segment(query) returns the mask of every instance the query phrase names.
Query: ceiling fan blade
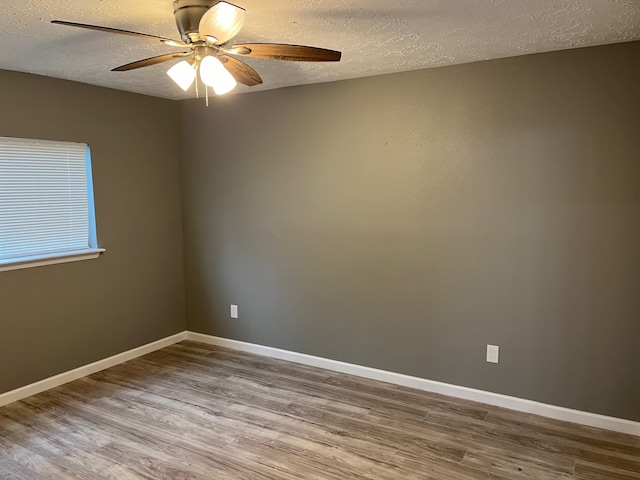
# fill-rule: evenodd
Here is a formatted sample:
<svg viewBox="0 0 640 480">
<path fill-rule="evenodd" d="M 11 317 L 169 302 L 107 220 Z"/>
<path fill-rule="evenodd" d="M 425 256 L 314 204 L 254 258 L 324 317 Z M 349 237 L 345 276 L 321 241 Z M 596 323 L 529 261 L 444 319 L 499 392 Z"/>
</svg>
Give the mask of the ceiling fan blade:
<svg viewBox="0 0 640 480">
<path fill-rule="evenodd" d="M 191 52 L 176 52 L 168 54 L 153 57 L 137 61 L 124 65 L 112 69 L 112 71 L 127 71 L 135 69 L 149 66 L 160 63 L 169 61 L 173 59 L 188 56 L 192 54 Z"/>
<path fill-rule="evenodd" d="M 173 46 L 181 47 L 186 46 L 183 42 L 163 37 L 124 30 L 107 27 L 85 24 L 56 20 L 52 20 L 51 23 L 55 24 L 75 27 L 99 31 L 109 33 L 113 33 L 137 37 L 158 41 Z"/>
<path fill-rule="evenodd" d="M 235 58 L 223 55 L 221 57 L 227 60 L 223 65 L 230 72 L 237 82 L 241 83 L 248 86 L 255 86 L 263 83 L 262 79 L 254 69 L 245 63 Z"/>
<path fill-rule="evenodd" d="M 280 60 L 295 61 L 326 62 L 337 61 L 341 60 L 341 52 L 314 47 L 295 45 L 263 43 L 255 43 L 253 44 L 243 44 L 231 46 L 227 51 L 239 55 L 260 58 Z M 247 49 L 251 52 L 246 53 Z"/>
<path fill-rule="evenodd" d="M 199 35 L 203 40 L 210 36 L 214 39 L 213 43 L 218 44 L 223 44 L 238 34 L 244 23 L 245 17 L 245 10 L 242 8 L 223 1 L 220 1 L 208 10 L 202 17 L 199 24 Z"/>
</svg>

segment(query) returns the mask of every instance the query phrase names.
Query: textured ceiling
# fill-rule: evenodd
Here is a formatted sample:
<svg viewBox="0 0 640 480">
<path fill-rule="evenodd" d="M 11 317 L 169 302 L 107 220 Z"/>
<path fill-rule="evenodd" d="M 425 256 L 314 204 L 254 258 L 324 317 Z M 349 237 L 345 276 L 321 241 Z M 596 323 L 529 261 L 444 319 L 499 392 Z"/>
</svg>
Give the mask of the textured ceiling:
<svg viewBox="0 0 640 480">
<path fill-rule="evenodd" d="M 254 59 L 246 59 L 262 76 L 265 83 L 254 90 L 329 81 L 541 52 L 640 39 L 640 0 L 355 0 L 348 2 L 333 0 L 235 0 L 248 11 L 244 28 L 233 42 L 270 42 L 303 44 L 339 50 L 344 53 L 340 63 L 300 63 Z M 2 0 L 3 14 L 0 20 L 0 69 L 28 72 L 161 97 L 177 99 L 192 97 L 192 92 L 182 93 L 165 74 L 171 64 L 158 65 L 128 72 L 110 72 L 111 68 L 140 59 L 172 51 L 171 47 L 135 38 L 49 24 L 50 20 L 56 19 L 114 27 L 174 38 L 178 38 L 170 0 Z M 239 86 L 236 92 L 250 91 L 248 87 Z"/>
</svg>

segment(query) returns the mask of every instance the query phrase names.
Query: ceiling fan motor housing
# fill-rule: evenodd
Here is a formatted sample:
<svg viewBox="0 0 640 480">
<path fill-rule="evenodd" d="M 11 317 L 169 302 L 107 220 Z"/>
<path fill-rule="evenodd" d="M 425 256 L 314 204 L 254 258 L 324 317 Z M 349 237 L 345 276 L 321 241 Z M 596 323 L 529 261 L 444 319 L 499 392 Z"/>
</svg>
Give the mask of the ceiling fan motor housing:
<svg viewBox="0 0 640 480">
<path fill-rule="evenodd" d="M 213 5 L 217 4 L 221 0 L 175 0 L 173 3 L 175 20 L 182 39 L 185 43 L 192 43 L 201 40 L 198 33 L 199 29 L 199 24 L 202 17 Z"/>
</svg>

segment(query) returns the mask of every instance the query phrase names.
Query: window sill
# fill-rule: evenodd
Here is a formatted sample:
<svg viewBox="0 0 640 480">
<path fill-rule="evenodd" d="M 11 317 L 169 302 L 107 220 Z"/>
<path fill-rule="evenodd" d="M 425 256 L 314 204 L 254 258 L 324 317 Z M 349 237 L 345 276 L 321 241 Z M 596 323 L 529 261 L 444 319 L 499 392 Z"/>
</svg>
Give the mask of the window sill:
<svg viewBox="0 0 640 480">
<path fill-rule="evenodd" d="M 90 249 L 41 255 L 0 260 L 0 272 L 5 271 L 43 266 L 84 260 L 95 259 L 105 251 L 105 249 Z"/>
</svg>

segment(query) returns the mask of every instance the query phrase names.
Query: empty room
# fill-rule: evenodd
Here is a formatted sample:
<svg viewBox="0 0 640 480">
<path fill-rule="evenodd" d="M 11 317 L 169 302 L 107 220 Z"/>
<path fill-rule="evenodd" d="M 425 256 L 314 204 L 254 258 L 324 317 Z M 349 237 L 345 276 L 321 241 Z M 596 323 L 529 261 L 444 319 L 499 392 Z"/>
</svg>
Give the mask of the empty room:
<svg viewBox="0 0 640 480">
<path fill-rule="evenodd" d="M 431 480 L 640 480 L 640 3 L 632 0 L 396 0 L 314 1 L 120 0 L 5 0 L 0 31 L 0 479 Z"/>
</svg>

